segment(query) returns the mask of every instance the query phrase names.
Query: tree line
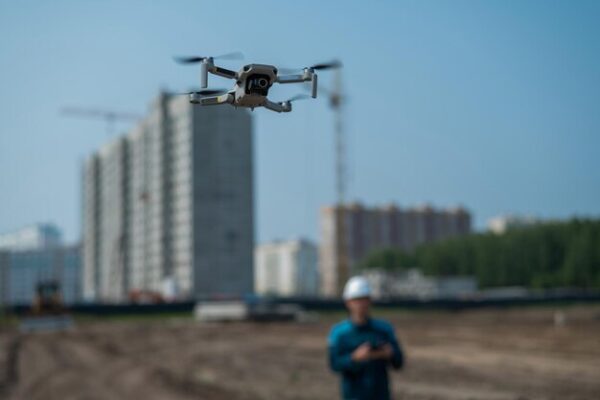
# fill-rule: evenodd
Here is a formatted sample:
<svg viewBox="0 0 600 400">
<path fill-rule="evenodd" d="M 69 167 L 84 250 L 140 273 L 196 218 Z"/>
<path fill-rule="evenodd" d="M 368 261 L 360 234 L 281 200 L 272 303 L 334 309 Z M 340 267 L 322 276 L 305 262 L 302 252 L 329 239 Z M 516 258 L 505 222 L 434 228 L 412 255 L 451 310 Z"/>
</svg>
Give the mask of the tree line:
<svg viewBox="0 0 600 400">
<path fill-rule="evenodd" d="M 582 288 L 600 288 L 600 220 L 582 219 L 573 219 L 565 222 L 547 222 L 519 228 L 510 229 L 503 234 L 479 233 L 420 246 L 409 252 L 394 248 L 375 251 L 359 263 L 360 268 L 379 268 L 396 271 L 416 267 L 426 275 L 445 276 L 470 275 L 477 277 L 480 287 L 521 286 L 536 288 L 577 287 Z"/>
</svg>

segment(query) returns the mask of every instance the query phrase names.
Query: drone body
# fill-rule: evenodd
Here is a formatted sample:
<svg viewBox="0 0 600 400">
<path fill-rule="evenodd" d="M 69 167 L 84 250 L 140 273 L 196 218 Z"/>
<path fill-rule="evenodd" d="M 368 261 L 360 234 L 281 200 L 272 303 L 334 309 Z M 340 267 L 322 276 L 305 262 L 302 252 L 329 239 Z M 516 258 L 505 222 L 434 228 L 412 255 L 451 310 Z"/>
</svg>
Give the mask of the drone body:
<svg viewBox="0 0 600 400">
<path fill-rule="evenodd" d="M 276 112 L 292 112 L 292 101 L 307 97 L 302 95 L 280 102 L 274 102 L 268 99 L 269 89 L 276 83 L 282 84 L 311 82 L 312 99 L 317 97 L 317 75 L 314 71 L 319 69 L 336 68 L 340 66 L 339 62 L 324 64 L 319 64 L 302 69 L 300 74 L 280 75 L 278 68 L 272 65 L 258 64 L 250 64 L 243 66 L 238 72 L 215 66 L 213 57 L 188 57 L 176 59 L 182 63 L 200 63 L 201 69 L 201 87 L 205 89 L 208 85 L 208 73 L 235 80 L 235 85 L 230 91 L 203 90 L 189 93 L 191 103 L 202 105 L 217 105 L 228 104 L 238 107 L 245 107 L 253 109 L 257 107 L 263 107 Z M 226 55 L 223 59 L 232 55 Z"/>
</svg>

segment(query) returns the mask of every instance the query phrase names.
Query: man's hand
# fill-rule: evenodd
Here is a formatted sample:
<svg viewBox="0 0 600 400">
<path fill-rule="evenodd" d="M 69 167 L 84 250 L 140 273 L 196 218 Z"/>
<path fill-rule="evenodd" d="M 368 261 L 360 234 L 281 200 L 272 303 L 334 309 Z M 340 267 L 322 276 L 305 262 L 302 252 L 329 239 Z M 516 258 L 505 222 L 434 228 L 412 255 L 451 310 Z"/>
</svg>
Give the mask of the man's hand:
<svg viewBox="0 0 600 400">
<path fill-rule="evenodd" d="M 351 357 L 353 361 L 357 361 L 357 362 L 370 360 L 371 356 L 371 347 L 369 343 L 365 342 L 358 347 L 352 352 Z"/>
<path fill-rule="evenodd" d="M 387 343 L 376 350 L 372 350 L 370 353 L 370 358 L 373 359 L 378 359 L 389 360 L 393 357 L 394 351 L 392 346 L 388 343 Z"/>
</svg>

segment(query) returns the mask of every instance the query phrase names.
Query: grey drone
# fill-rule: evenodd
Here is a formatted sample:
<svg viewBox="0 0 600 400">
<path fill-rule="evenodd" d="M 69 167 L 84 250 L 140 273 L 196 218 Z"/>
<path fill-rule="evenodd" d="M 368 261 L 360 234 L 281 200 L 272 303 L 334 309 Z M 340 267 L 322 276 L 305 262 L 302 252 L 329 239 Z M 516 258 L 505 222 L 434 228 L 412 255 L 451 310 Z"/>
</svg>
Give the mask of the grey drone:
<svg viewBox="0 0 600 400">
<path fill-rule="evenodd" d="M 337 61 L 322 63 L 295 70 L 295 74 L 286 74 L 284 69 L 279 69 L 273 65 L 257 64 L 249 64 L 244 66 L 237 72 L 214 65 L 214 59 L 238 59 L 242 57 L 240 53 L 231 53 L 216 57 L 203 57 L 199 56 L 174 58 L 178 62 L 184 64 L 200 63 L 201 71 L 201 86 L 202 90 L 189 92 L 190 103 L 206 106 L 227 104 L 237 107 L 244 107 L 252 109 L 262 107 L 279 113 L 292 111 L 292 101 L 310 97 L 306 95 L 298 95 L 284 101 L 275 102 L 268 99 L 269 90 L 275 83 L 284 84 L 310 82 L 311 86 L 311 97 L 316 99 L 318 77 L 315 71 L 341 67 L 341 63 Z M 235 80 L 235 86 L 230 90 L 220 90 L 208 89 L 208 73 L 222 77 Z"/>
</svg>

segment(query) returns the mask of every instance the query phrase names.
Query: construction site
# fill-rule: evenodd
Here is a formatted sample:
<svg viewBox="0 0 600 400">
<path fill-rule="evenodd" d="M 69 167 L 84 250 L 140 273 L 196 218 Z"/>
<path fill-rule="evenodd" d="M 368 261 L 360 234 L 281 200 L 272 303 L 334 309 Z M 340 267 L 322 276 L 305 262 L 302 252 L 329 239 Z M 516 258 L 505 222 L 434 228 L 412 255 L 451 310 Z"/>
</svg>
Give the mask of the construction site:
<svg viewBox="0 0 600 400">
<path fill-rule="evenodd" d="M 327 336 L 331 325 L 345 316 L 343 312 L 320 313 L 306 322 L 253 323 L 249 322 L 199 322 L 186 315 L 169 317 L 77 318 L 76 325 L 67 331 L 19 334 L 15 326 L 5 321 L 0 334 L 1 398 L 6 399 L 118 399 L 122 398 L 223 400 L 228 399 L 330 399 L 339 396 L 338 377 L 331 372 L 327 364 Z M 390 373 L 395 399 L 495 399 L 499 400 L 576 399 L 595 399 L 600 391 L 600 305 L 485 309 L 455 312 L 441 311 L 377 310 L 374 315 L 391 320 L 407 354 L 405 369 Z"/>
<path fill-rule="evenodd" d="M 597 44 L 600 3 L 480 2 L 318 2 L 312 5 L 199 2 L 140 4 L 110 0 L 99 4 L 5 4 L 0 11 L 0 35 L 6 60 L 3 76 L 0 194 L 0 400 L 127 399 L 166 400 L 329 400 L 338 398 L 360 400 L 600 400 L 600 180 L 597 152 L 600 121 L 593 105 L 599 103 Z"/>
</svg>

